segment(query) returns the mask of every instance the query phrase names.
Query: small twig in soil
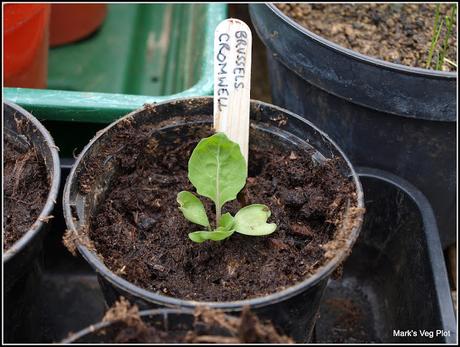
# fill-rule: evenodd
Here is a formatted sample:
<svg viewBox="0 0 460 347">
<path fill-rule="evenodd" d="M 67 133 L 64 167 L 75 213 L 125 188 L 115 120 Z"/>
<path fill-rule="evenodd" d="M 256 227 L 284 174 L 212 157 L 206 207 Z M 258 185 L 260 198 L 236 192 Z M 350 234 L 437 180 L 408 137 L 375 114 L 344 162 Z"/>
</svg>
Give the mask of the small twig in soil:
<svg viewBox="0 0 460 347">
<path fill-rule="evenodd" d="M 444 61 L 456 68 L 457 68 L 457 64 L 456 63 L 452 61 L 447 58 L 444 58 Z"/>
</svg>

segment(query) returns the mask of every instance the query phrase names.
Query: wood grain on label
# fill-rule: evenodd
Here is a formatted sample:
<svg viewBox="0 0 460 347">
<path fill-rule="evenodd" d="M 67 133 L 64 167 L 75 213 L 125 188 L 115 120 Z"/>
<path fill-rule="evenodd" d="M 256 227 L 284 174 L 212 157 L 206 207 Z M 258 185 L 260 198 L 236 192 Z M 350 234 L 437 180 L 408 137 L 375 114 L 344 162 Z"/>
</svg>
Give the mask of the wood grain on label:
<svg viewBox="0 0 460 347">
<path fill-rule="evenodd" d="M 247 162 L 248 156 L 250 101 L 251 57 L 252 39 L 252 35 L 248 26 L 240 20 L 236 19 L 228 19 L 221 22 L 217 27 L 215 31 L 214 46 L 214 128 L 219 132 L 223 132 L 233 141 L 239 144 L 243 155 Z"/>
</svg>

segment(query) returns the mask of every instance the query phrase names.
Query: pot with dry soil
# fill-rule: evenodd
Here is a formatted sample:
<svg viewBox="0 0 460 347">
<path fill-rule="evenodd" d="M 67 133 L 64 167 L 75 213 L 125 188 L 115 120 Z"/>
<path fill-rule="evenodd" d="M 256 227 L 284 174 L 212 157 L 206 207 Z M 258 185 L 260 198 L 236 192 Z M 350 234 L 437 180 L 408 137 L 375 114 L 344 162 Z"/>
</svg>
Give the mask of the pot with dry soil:
<svg viewBox="0 0 460 347">
<path fill-rule="evenodd" d="M 201 229 L 184 218 L 176 200 L 178 193 L 184 190 L 194 192 L 187 170 L 189 159 L 199 141 L 212 135 L 212 98 L 204 97 L 177 100 L 144 107 L 124 117 L 97 134 L 78 157 L 64 188 L 64 214 L 69 232 L 65 236 L 65 242 L 71 251 L 78 250 L 97 272 L 107 302 L 112 305 L 121 294 L 143 309 L 165 306 L 187 308 L 205 305 L 231 312 L 240 312 L 247 304 L 261 319 L 271 319 L 278 330 L 298 341 L 310 339 L 322 294 L 329 277 L 348 255 L 359 233 L 364 210 L 361 185 L 348 159 L 328 137 L 309 122 L 285 110 L 257 101 L 251 101 L 250 153 L 247 180 L 237 198 L 224 205 L 222 214 L 235 213 L 250 204 L 265 204 L 270 211 L 268 223 L 276 223 L 276 230 L 269 235 L 254 237 L 236 233 L 221 241 L 192 242 L 188 234 Z M 203 198 L 205 211 L 211 218 L 215 217 L 213 203 Z"/>
<path fill-rule="evenodd" d="M 4 102 L 3 118 L 4 122 L 3 187 L 4 199 L 3 222 L 3 259 L 5 302 L 5 340 L 10 341 L 16 339 L 16 332 L 29 316 L 29 305 L 33 302 L 40 276 L 40 261 L 43 239 L 52 219 L 52 213 L 57 197 L 60 180 L 60 167 L 57 149 L 50 135 L 37 119 L 21 107 L 9 102 Z"/>
<path fill-rule="evenodd" d="M 246 308 L 239 317 L 228 315 L 220 311 L 207 308 L 200 308 L 194 311 L 189 309 L 162 309 L 148 310 L 139 312 L 137 306 L 132 306 L 125 300 L 121 300 L 114 305 L 105 315 L 102 321 L 70 336 L 61 343 L 219 343 L 223 344 L 232 343 L 293 343 L 292 339 L 286 336 L 280 335 L 269 322 L 262 322 L 251 312 Z"/>
<path fill-rule="evenodd" d="M 273 103 L 305 117 L 327 133 L 344 151 L 355 166 L 371 167 L 393 173 L 409 181 L 425 194 L 434 208 L 444 248 L 456 241 L 455 214 L 456 163 L 457 74 L 452 64 L 450 71 L 427 70 L 425 64 L 430 48 L 436 4 L 250 4 L 251 20 L 259 36 L 267 48 L 267 52 Z M 449 60 L 456 60 L 456 27 L 454 23 L 447 53 Z M 445 22 L 444 14 L 450 14 L 453 4 L 443 4 L 441 18 Z M 446 28 L 444 24 L 441 38 L 445 37 Z M 440 39 L 439 48 L 444 43 Z"/>
</svg>

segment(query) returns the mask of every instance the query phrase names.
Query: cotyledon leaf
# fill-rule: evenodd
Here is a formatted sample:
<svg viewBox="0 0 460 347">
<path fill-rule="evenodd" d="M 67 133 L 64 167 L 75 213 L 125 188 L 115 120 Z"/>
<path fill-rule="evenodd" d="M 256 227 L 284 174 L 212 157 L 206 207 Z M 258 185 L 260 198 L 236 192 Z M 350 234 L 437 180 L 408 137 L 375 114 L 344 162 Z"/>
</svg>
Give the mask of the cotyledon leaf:
<svg viewBox="0 0 460 347">
<path fill-rule="evenodd" d="M 177 196 L 177 201 L 180 205 L 179 209 L 181 210 L 185 218 L 190 221 L 194 223 L 205 227 L 209 227 L 209 221 L 206 212 L 202 203 L 197 197 L 190 192 L 186 191 L 181 191 Z"/>
<path fill-rule="evenodd" d="M 190 233 L 188 235 L 191 240 L 197 243 L 201 243 L 207 240 L 219 241 L 223 240 L 227 238 L 233 234 L 235 230 L 221 230 L 221 228 L 216 229 L 218 230 L 212 231 L 198 231 Z"/>
<path fill-rule="evenodd" d="M 234 227 L 236 232 L 247 235 L 252 236 L 260 236 L 267 235 L 273 233 L 276 229 L 276 224 L 272 223 L 267 223 L 267 219 L 270 217 L 271 213 L 268 207 L 262 204 L 254 204 L 245 207 L 238 211 L 234 218 Z"/>
</svg>

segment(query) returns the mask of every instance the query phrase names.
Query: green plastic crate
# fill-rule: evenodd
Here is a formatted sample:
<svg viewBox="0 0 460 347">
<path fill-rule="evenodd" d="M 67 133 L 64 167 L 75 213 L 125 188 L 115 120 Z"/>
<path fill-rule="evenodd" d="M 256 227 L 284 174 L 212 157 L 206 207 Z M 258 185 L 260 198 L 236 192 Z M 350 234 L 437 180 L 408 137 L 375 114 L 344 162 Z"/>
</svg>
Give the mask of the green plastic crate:
<svg viewBox="0 0 460 347">
<path fill-rule="evenodd" d="M 144 104 L 191 96 L 213 95 L 213 37 L 216 26 L 227 17 L 227 4 L 215 4 L 110 4 L 105 22 L 101 28 L 89 38 L 73 44 L 50 49 L 49 60 L 48 89 L 3 88 L 4 98 L 21 105 L 41 120 L 91 123 L 109 123 Z"/>
</svg>

